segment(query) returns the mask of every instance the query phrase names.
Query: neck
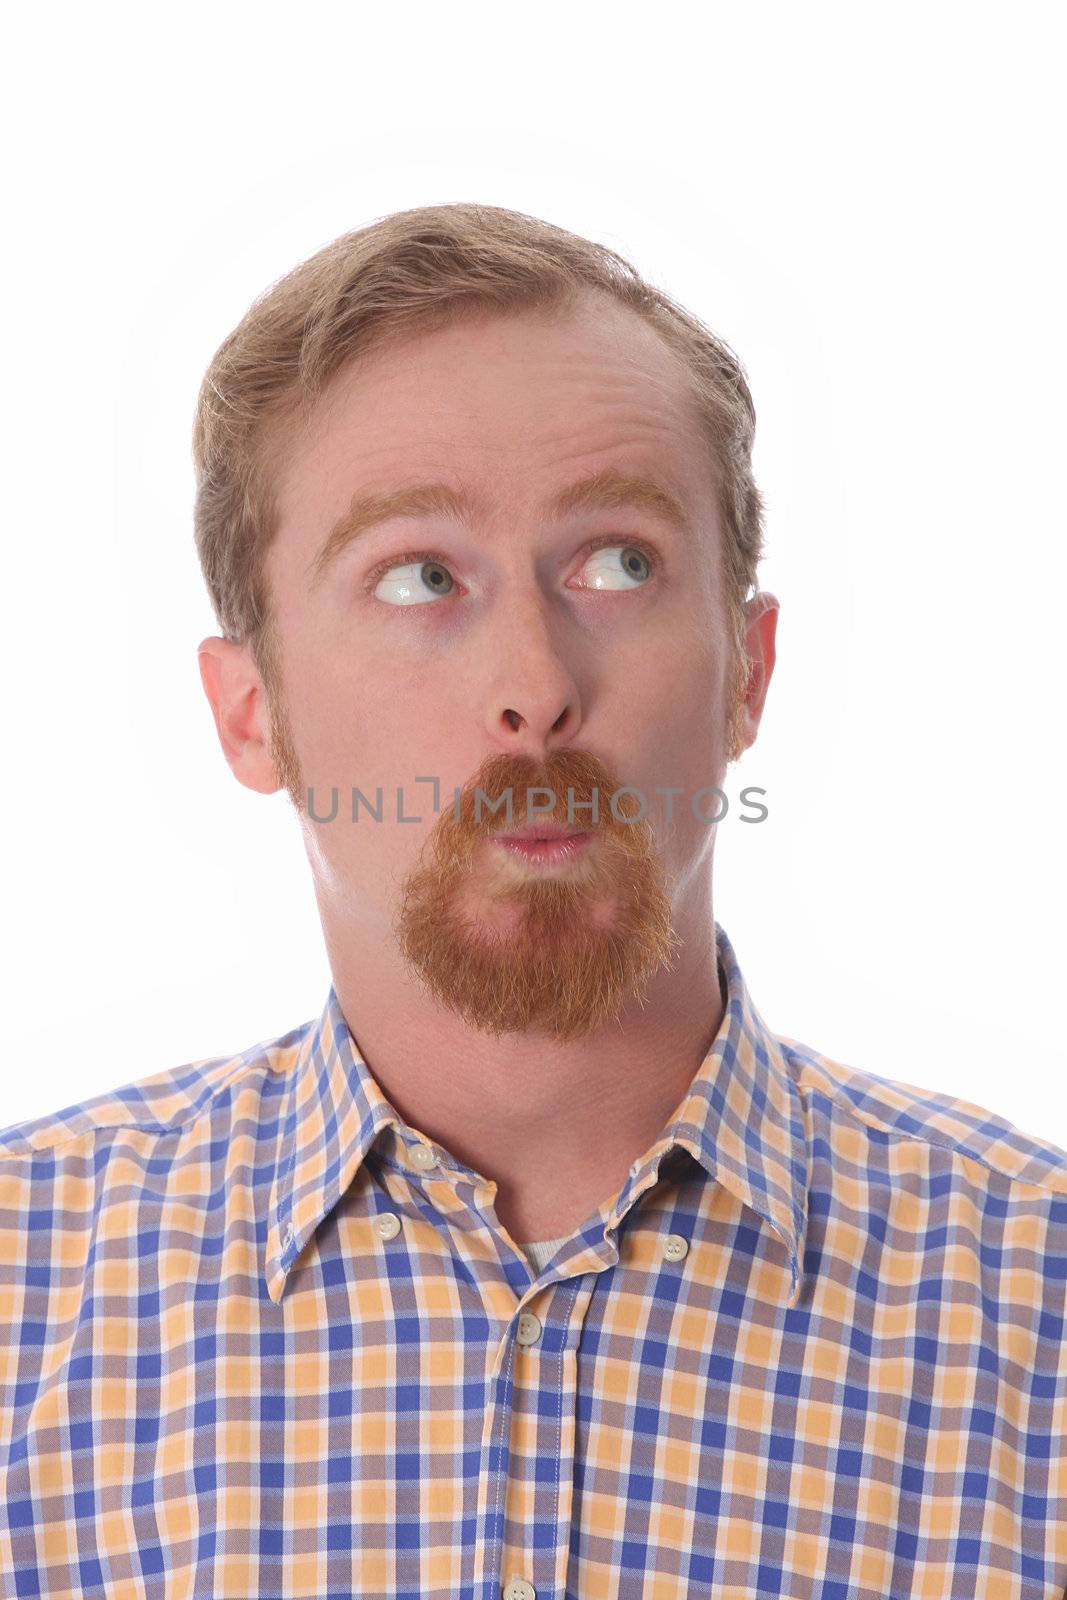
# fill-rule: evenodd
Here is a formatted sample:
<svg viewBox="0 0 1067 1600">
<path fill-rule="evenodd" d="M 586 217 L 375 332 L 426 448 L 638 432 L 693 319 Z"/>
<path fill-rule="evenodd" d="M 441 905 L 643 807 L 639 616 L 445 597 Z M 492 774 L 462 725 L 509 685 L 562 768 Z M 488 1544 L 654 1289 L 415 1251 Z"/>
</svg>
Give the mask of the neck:
<svg viewBox="0 0 1067 1600">
<path fill-rule="evenodd" d="M 543 1034 L 484 1035 L 434 1003 L 388 940 L 326 936 L 334 985 L 355 1043 L 383 1093 L 404 1121 L 496 1186 L 496 1215 L 514 1236 L 547 1237 L 575 1226 L 623 1184 L 629 1168 L 656 1139 L 683 1098 L 718 1031 L 723 1016 L 709 887 L 673 909 L 675 930 L 682 942 L 671 971 L 656 973 L 642 1006 L 633 1000 L 616 1021 L 580 1039 L 560 1043 Z"/>
</svg>

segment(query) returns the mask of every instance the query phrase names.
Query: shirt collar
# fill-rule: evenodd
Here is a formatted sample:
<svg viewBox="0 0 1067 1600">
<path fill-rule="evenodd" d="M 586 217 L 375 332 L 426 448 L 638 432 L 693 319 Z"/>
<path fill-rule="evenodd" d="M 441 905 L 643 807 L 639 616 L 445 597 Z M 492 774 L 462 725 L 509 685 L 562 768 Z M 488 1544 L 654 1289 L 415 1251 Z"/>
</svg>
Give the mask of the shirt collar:
<svg viewBox="0 0 1067 1600">
<path fill-rule="evenodd" d="M 672 1120 L 631 1173 L 634 1188 L 674 1145 L 686 1148 L 710 1176 L 767 1222 L 787 1249 L 791 1271 L 790 1307 L 796 1304 L 802 1282 L 802 1255 L 807 1216 L 808 1152 L 801 1100 L 779 1039 L 770 1032 L 751 999 L 732 945 L 720 924 L 715 923 L 719 964 L 726 1000 L 721 1025 Z M 266 1245 L 265 1283 L 272 1302 L 281 1301 L 291 1267 L 316 1229 L 349 1188 L 365 1157 L 384 1129 L 403 1146 L 419 1140 L 389 1103 L 359 1051 L 332 984 L 318 1021 L 305 1025 L 284 1098 L 279 1150 L 272 1188 Z"/>
</svg>

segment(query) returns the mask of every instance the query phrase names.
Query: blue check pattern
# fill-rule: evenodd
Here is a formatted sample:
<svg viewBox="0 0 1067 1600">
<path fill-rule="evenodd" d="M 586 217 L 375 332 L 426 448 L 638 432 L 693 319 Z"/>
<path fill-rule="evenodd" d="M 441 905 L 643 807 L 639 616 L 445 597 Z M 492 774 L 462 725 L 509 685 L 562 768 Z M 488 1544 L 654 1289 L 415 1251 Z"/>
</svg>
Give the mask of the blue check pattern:
<svg viewBox="0 0 1067 1600">
<path fill-rule="evenodd" d="M 846 1066 L 768 1028 L 752 1001 L 728 937 L 716 924 L 725 1011 L 719 1031 L 675 1112 L 623 1183 L 539 1268 L 496 1220 L 493 1183 L 398 1116 L 380 1089 L 331 988 L 320 1017 L 238 1054 L 185 1064 L 0 1132 L 0 1596 L 156 1600 L 388 1597 L 392 1600 L 758 1600 L 1036 1600 L 1067 1595 L 1067 1154 L 976 1104 Z"/>
</svg>

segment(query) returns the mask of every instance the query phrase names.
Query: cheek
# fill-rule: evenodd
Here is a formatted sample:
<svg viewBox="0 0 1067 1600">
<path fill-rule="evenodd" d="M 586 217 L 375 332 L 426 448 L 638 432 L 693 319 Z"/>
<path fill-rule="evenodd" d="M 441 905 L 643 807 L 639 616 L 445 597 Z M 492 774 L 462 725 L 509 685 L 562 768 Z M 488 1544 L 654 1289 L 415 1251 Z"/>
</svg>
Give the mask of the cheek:
<svg viewBox="0 0 1067 1600">
<path fill-rule="evenodd" d="M 724 716 L 724 664 L 715 652 L 705 645 L 660 652 L 653 668 L 632 674 L 630 683 L 641 683 L 641 714 L 644 726 L 651 731 L 662 763 L 678 776 L 664 777 L 663 782 L 681 783 L 683 773 L 700 773 L 714 761 L 715 745 Z"/>
<path fill-rule="evenodd" d="M 305 654 L 292 674 L 292 706 L 298 734 L 310 755 L 351 755 L 366 748 L 389 722 L 374 713 L 374 686 L 360 670 L 358 664 L 346 663 L 342 652 L 321 646 Z"/>
<path fill-rule="evenodd" d="M 723 731 L 722 665 L 706 651 L 673 655 L 665 665 L 658 667 L 655 683 L 646 678 L 642 688 L 640 717 L 646 736 L 640 767 L 646 795 L 650 820 L 661 829 L 669 856 L 677 862 L 690 861 L 704 852 L 715 834 L 711 824 L 722 809 L 724 801 L 711 791 L 720 780 Z M 636 720 L 630 724 L 631 736 L 637 728 Z"/>
</svg>

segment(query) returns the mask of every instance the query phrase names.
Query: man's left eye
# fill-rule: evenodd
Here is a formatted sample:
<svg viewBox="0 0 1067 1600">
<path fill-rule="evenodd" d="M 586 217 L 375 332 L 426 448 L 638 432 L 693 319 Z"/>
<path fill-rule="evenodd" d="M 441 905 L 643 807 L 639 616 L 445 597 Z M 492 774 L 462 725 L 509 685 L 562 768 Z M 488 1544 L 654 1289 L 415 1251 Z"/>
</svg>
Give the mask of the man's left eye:
<svg viewBox="0 0 1067 1600">
<path fill-rule="evenodd" d="M 583 570 L 592 574 L 591 580 L 581 586 L 599 589 L 624 589 L 640 586 L 651 574 L 651 563 L 647 555 L 637 546 L 621 545 L 604 545 L 594 551 L 587 561 Z M 621 552 L 621 560 L 616 556 L 615 552 Z"/>
</svg>

